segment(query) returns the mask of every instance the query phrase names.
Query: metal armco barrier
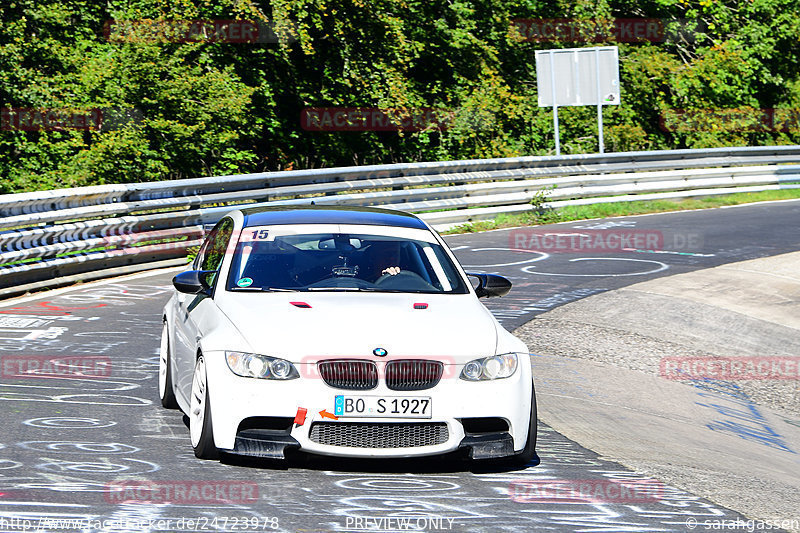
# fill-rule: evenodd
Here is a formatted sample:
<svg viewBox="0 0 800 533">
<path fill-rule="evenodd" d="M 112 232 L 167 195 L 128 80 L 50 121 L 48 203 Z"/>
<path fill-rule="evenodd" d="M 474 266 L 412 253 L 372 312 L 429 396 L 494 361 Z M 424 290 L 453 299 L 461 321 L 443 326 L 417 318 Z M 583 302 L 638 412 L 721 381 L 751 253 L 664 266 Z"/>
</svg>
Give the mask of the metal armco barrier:
<svg viewBox="0 0 800 533">
<path fill-rule="evenodd" d="M 378 206 L 415 212 L 438 229 L 531 209 L 530 200 L 545 188 L 550 207 L 748 192 L 800 187 L 800 146 L 778 146 L 570 155 L 381 165 L 275 172 L 146 183 L 109 185 L 6 195 L 0 195 L 0 298 L 36 289 L 135 271 L 184 264 L 188 248 L 200 245 L 204 226 L 215 222 L 233 206 L 262 204 L 279 205 L 345 205 Z"/>
</svg>

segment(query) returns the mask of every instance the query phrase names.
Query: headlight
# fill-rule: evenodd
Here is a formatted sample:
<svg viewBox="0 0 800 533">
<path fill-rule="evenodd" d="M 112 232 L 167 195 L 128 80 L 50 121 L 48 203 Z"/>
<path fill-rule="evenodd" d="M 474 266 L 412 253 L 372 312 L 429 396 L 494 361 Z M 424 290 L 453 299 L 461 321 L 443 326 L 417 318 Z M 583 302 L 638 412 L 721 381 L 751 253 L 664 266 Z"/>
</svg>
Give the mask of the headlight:
<svg viewBox="0 0 800 533">
<path fill-rule="evenodd" d="M 498 355 L 474 360 L 467 363 L 464 367 L 459 378 L 469 381 L 476 381 L 491 380 L 505 378 L 512 376 L 516 370 L 518 358 L 514 352 L 508 354 Z"/>
<path fill-rule="evenodd" d="M 261 378 L 265 379 L 286 380 L 298 378 L 299 374 L 292 363 L 283 359 L 270 357 L 256 354 L 240 352 L 225 352 L 228 366 L 232 372 L 239 376 Z"/>
</svg>

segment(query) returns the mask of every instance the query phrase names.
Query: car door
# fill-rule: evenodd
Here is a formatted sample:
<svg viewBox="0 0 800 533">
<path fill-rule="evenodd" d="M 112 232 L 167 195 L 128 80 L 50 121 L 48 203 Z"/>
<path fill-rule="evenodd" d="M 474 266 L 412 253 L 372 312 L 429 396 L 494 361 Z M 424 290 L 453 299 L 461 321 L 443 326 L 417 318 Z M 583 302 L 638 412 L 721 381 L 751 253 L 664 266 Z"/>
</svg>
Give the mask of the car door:
<svg viewBox="0 0 800 533">
<path fill-rule="evenodd" d="M 191 392 L 192 378 L 198 345 L 203 334 L 198 325 L 208 322 L 203 319 L 217 312 L 213 297 L 215 290 L 225 290 L 221 287 L 217 289 L 217 284 L 224 284 L 224 280 L 219 280 L 219 271 L 226 254 L 233 231 L 234 221 L 226 216 L 213 228 L 200 250 L 192 268 L 196 270 L 211 271 L 207 279 L 212 288 L 211 296 L 202 294 L 194 295 L 179 293 L 177 298 L 176 321 L 176 362 L 177 376 L 175 385 L 181 396 L 188 401 Z"/>
</svg>

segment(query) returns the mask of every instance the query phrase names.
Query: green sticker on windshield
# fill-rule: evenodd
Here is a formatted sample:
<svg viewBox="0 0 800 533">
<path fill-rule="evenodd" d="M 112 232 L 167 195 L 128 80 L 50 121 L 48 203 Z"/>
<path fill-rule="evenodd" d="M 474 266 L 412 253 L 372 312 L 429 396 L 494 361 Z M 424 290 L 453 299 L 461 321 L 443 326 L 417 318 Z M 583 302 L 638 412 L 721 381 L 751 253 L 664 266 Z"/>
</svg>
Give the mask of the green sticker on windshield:
<svg viewBox="0 0 800 533">
<path fill-rule="evenodd" d="M 249 287 L 253 282 L 252 278 L 246 277 L 242 278 L 237 281 L 237 286 L 240 287 L 244 288 L 245 287 Z"/>
</svg>

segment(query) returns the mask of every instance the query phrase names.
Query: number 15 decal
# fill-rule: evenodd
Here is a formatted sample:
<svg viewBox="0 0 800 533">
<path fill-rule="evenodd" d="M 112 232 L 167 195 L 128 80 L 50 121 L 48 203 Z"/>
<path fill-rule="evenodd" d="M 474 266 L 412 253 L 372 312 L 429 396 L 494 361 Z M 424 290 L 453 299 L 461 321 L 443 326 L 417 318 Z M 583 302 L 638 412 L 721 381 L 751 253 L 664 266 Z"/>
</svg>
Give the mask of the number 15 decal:
<svg viewBox="0 0 800 533">
<path fill-rule="evenodd" d="M 252 241 L 265 240 L 267 240 L 268 236 L 269 233 L 267 229 L 258 229 L 253 231 L 252 230 L 251 239 Z"/>
</svg>

